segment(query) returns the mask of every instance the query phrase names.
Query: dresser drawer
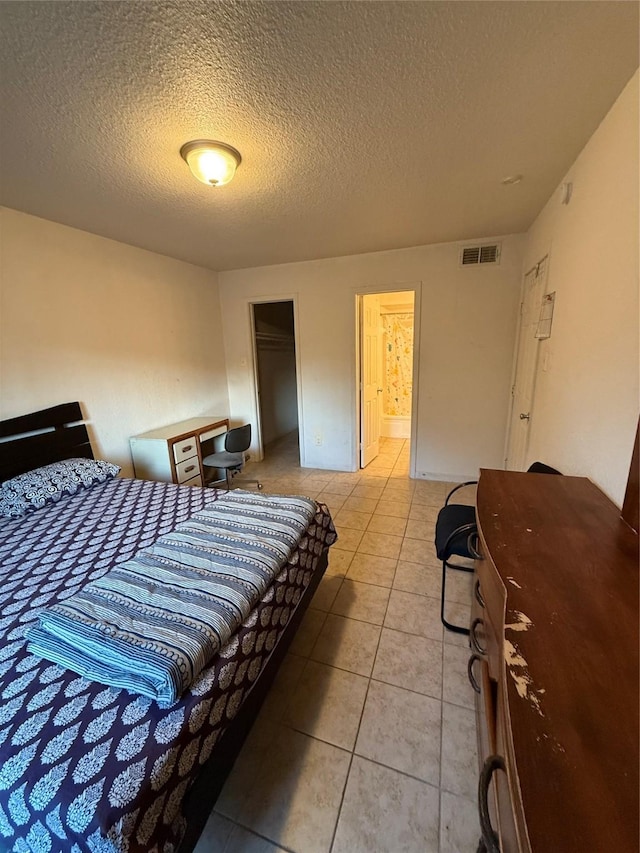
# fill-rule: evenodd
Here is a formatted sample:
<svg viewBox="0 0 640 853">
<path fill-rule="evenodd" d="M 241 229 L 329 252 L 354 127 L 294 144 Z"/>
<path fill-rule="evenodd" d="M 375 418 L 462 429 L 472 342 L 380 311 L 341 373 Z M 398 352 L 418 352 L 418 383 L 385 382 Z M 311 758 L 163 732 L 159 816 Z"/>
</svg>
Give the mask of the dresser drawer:
<svg viewBox="0 0 640 853">
<path fill-rule="evenodd" d="M 195 477 L 199 477 L 201 475 L 199 459 L 196 454 L 195 456 L 189 459 L 184 459 L 176 464 L 176 477 L 178 483 L 182 483 Z"/>
<path fill-rule="evenodd" d="M 198 440 L 196 436 L 192 436 L 174 443 L 173 448 L 174 459 L 177 464 L 184 460 L 185 460 L 197 455 L 198 451 Z"/>
<path fill-rule="evenodd" d="M 475 704 L 477 728 L 478 752 L 479 765 L 481 769 L 485 759 L 496 751 L 496 711 L 495 707 L 497 691 L 495 682 L 490 677 L 487 662 L 474 653 L 469 663 L 470 677 L 474 679 L 472 683 L 475 693 Z"/>
<path fill-rule="evenodd" d="M 486 556 L 482 561 L 478 561 L 476 568 L 478 584 L 476 588 L 479 597 L 483 604 L 483 608 L 476 608 L 482 621 L 476 628 L 476 635 L 480 641 L 483 652 L 487 658 L 491 677 L 495 680 L 499 680 L 503 665 L 503 651 L 504 619 L 506 592 L 490 556 Z M 481 537 L 481 549 L 485 555 L 489 553 Z"/>
<path fill-rule="evenodd" d="M 495 788 L 497 803 L 497 823 L 496 827 L 499 831 L 502 853 L 530 853 L 530 848 L 524 825 L 524 812 L 520 798 L 515 762 L 509 744 L 509 733 L 510 727 L 506 699 L 501 691 L 497 701 L 496 752 L 504 758 L 506 765 L 506 772 L 498 772 L 495 777 Z M 519 811 L 523 825 L 520 832 L 518 826 L 519 822 L 516 818 L 516 810 Z"/>
</svg>

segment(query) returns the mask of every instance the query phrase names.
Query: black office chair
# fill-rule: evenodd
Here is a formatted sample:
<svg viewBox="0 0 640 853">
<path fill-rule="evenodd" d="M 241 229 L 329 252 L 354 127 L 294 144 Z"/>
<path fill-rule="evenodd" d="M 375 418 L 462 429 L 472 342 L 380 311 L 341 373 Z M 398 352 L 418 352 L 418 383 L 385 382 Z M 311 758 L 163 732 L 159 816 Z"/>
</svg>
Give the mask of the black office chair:
<svg viewBox="0 0 640 853">
<path fill-rule="evenodd" d="M 537 461 L 532 463 L 527 470 L 527 473 L 539 473 L 559 475 L 562 477 L 561 472 L 541 462 Z"/>
<path fill-rule="evenodd" d="M 469 629 L 454 625 L 445 619 L 445 600 L 447 569 L 473 573 L 474 567 L 450 562 L 451 557 L 459 557 L 470 560 L 483 559 L 477 548 L 478 535 L 475 510 L 474 506 L 449 503 L 451 496 L 460 489 L 466 486 L 475 485 L 478 481 L 468 481 L 457 486 L 450 491 L 436 521 L 435 542 L 437 556 L 442 563 L 441 620 L 446 629 L 469 636 Z M 536 473 L 562 475 L 559 471 L 541 462 L 535 462 L 528 468 L 527 473 Z"/>
<path fill-rule="evenodd" d="M 251 439 L 251 424 L 229 430 L 225 435 L 224 442 L 224 450 L 209 455 L 203 458 L 203 465 L 207 467 L 225 470 L 226 491 L 230 489 L 232 480 L 243 468 L 245 461 L 245 452 L 250 447 Z M 258 489 L 262 489 L 262 484 L 257 480 L 236 480 L 236 483 L 256 484 Z M 215 485 L 223 480 L 212 480 L 206 485 Z"/>
</svg>

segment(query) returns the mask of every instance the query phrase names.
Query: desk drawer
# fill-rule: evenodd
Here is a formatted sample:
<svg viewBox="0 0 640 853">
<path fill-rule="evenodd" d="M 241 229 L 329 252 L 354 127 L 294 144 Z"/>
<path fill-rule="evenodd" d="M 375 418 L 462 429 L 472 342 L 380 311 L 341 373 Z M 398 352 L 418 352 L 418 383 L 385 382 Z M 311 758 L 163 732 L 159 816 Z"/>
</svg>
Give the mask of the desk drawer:
<svg viewBox="0 0 640 853">
<path fill-rule="evenodd" d="M 203 485 L 202 477 L 199 473 L 198 475 L 189 479 L 185 481 L 181 482 L 181 485 L 190 486 L 195 486 L 202 487 Z"/>
<path fill-rule="evenodd" d="M 193 478 L 201 475 L 199 460 L 196 454 L 195 456 L 189 459 L 185 459 L 176 464 L 176 472 L 177 482 L 182 483 Z"/>
<path fill-rule="evenodd" d="M 200 434 L 200 441 L 204 442 L 221 435 L 225 434 L 228 430 L 227 425 L 222 425 L 224 426 L 217 427 L 207 431 Z"/>
<path fill-rule="evenodd" d="M 176 463 L 180 463 L 182 461 L 198 455 L 198 438 L 195 436 L 191 436 L 174 443 L 173 448 L 174 459 Z"/>
</svg>

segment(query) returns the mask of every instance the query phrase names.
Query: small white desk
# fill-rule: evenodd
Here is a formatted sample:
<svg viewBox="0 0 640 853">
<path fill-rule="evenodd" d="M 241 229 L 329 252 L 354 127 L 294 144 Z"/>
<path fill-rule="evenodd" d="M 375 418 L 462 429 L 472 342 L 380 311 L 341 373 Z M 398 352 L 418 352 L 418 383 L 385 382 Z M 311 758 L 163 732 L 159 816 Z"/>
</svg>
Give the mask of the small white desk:
<svg viewBox="0 0 640 853">
<path fill-rule="evenodd" d="M 196 486 L 204 485 L 202 460 L 203 456 L 202 447 L 203 442 L 208 442 L 227 431 L 229 426 L 229 419 L 216 416 L 192 418 L 131 437 L 130 446 L 136 478 Z M 213 452 L 213 445 L 203 455 Z"/>
</svg>

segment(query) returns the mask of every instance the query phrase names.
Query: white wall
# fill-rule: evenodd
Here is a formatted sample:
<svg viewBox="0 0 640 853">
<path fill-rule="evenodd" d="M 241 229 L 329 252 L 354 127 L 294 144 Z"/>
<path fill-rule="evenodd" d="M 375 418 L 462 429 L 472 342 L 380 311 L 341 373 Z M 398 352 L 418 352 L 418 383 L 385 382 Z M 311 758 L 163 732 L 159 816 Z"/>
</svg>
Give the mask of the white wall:
<svg viewBox="0 0 640 853">
<path fill-rule="evenodd" d="M 525 270 L 550 250 L 548 290 L 557 292 L 551 339 L 542 342 L 531 428 L 529 460 L 540 459 L 565 473 L 589 477 L 620 506 L 623 499 L 639 412 L 639 316 L 638 293 L 639 224 L 638 207 L 638 76 L 637 72 L 565 177 L 574 185 L 569 205 L 561 205 L 559 190 L 554 194 L 536 220 L 526 239 Z M 548 370 L 541 370 L 547 349 Z"/>
<path fill-rule="evenodd" d="M 0 331 L 0 418 L 11 417 L 64 402 L 79 400 L 88 419 L 95 454 L 122 465 L 124 474 L 132 475 L 128 436 L 192 416 L 229 413 L 216 273 L 188 264 L 12 210 L 0 209 Z"/>
<path fill-rule="evenodd" d="M 294 348 L 283 349 L 258 348 L 258 366 L 260 381 L 261 421 L 263 447 L 298 428 L 296 362 Z"/>
<path fill-rule="evenodd" d="M 310 467 L 353 471 L 356 463 L 355 300 L 357 292 L 411 288 L 416 281 L 421 292 L 420 315 L 419 365 L 416 470 L 419 477 L 455 479 L 477 474 L 479 466 L 502 467 L 514 339 L 521 277 L 523 236 L 502 237 L 503 252 L 500 266 L 460 269 L 458 262 L 460 244 L 455 243 L 219 273 L 231 413 L 234 419 L 256 421 L 249 306 L 251 300 L 295 299 L 297 316 L 296 324 L 304 434 L 301 438 L 304 464 Z M 317 434 L 323 439 L 321 447 L 315 444 Z"/>
</svg>

